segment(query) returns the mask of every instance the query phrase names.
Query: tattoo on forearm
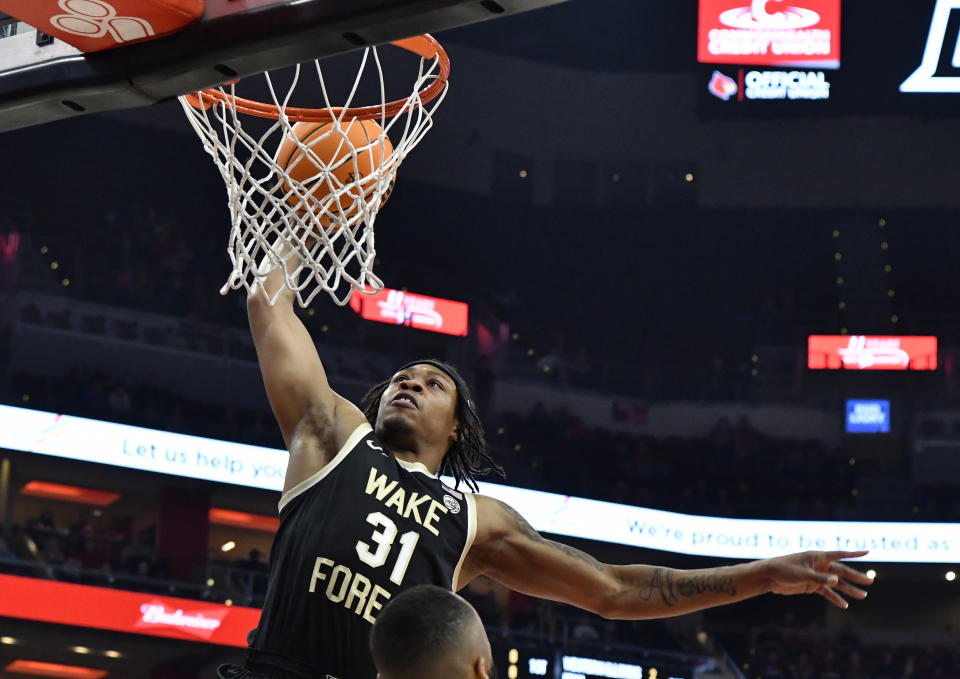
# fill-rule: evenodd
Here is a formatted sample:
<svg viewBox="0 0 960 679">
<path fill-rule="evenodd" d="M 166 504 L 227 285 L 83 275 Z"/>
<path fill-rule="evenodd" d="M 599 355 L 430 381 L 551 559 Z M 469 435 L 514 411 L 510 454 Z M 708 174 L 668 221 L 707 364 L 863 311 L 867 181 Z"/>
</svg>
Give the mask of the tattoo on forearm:
<svg viewBox="0 0 960 679">
<path fill-rule="evenodd" d="M 588 554 L 570 546 L 543 538 L 521 515 L 508 505 L 498 500 L 498 502 L 501 506 L 516 522 L 524 534 L 531 539 L 535 541 L 549 546 L 570 556 L 588 564 L 600 572 L 604 571 L 603 564 L 593 557 Z"/>
<path fill-rule="evenodd" d="M 729 576 L 723 576 L 716 573 L 695 576 L 675 578 L 672 569 L 654 568 L 646 588 L 641 588 L 640 596 L 644 601 L 649 601 L 658 595 L 665 605 L 672 606 L 682 597 L 688 597 L 710 592 L 735 596 L 737 592 L 733 578 Z"/>
<path fill-rule="evenodd" d="M 725 576 L 714 573 L 708 575 L 696 576 L 684 578 L 679 578 L 676 585 L 677 591 L 680 596 L 692 596 L 708 592 L 736 596 L 737 590 L 733 578 L 729 576 Z"/>
<path fill-rule="evenodd" d="M 654 569 L 649 581 L 646 591 L 641 590 L 640 597 L 646 601 L 653 599 L 655 594 L 659 594 L 665 605 L 672 606 L 676 601 L 677 595 L 674 589 L 673 576 L 673 571 L 657 567 Z"/>
</svg>

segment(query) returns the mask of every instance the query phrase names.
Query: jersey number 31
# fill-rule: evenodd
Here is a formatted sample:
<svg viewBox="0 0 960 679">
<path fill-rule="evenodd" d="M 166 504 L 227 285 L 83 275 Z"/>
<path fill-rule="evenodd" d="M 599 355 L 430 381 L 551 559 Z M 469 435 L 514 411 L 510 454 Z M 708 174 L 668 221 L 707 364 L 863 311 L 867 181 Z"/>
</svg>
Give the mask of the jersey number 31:
<svg viewBox="0 0 960 679">
<path fill-rule="evenodd" d="M 383 566 L 387 560 L 397 536 L 398 528 L 392 520 L 381 512 L 369 513 L 365 521 L 375 527 L 370 540 L 377 545 L 375 550 L 371 550 L 371 546 L 361 540 L 356 543 L 356 551 L 361 561 L 375 568 Z M 390 575 L 390 581 L 397 585 L 401 584 L 411 559 L 415 547 L 419 539 L 419 533 L 415 531 L 409 531 L 400 536 L 401 549 L 399 555 Z"/>
</svg>

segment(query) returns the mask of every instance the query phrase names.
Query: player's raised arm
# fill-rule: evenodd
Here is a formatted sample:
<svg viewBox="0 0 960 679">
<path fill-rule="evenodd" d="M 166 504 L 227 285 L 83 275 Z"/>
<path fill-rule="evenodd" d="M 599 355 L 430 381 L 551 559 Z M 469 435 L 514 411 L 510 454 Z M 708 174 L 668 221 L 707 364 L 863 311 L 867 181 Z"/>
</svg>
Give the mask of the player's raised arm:
<svg viewBox="0 0 960 679">
<path fill-rule="evenodd" d="M 843 609 L 848 605 L 838 592 L 856 599 L 866 598 L 866 592 L 853 584 L 866 585 L 873 581 L 869 577 L 843 564 L 838 560 L 863 556 L 867 552 L 809 552 L 713 569 L 683 570 L 643 565 L 611 565 L 602 563 L 580 550 L 542 538 L 512 507 L 491 498 L 477 496 L 478 532 L 459 584 L 465 584 L 474 575 L 485 574 L 517 591 L 574 605 L 612 619 L 644 619 L 674 616 L 702 609 L 736 602 L 768 592 L 784 594 L 817 593 Z"/>
<path fill-rule="evenodd" d="M 288 490 L 317 471 L 330 461 L 357 426 L 366 421 L 359 409 L 331 389 L 323 366 L 312 339 L 293 309 L 293 293 L 283 286 L 283 272 L 278 270 L 268 275 L 262 287 L 258 286 L 247 298 L 248 317 L 268 398 L 291 456 L 283 490 Z M 281 290 L 274 304 L 269 304 L 268 295 Z"/>
</svg>

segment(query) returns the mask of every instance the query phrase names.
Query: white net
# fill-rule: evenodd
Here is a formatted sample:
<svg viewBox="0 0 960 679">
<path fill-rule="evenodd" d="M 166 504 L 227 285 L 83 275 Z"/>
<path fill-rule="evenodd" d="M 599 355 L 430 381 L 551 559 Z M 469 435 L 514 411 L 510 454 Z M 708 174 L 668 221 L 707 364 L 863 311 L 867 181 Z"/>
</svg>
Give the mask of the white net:
<svg viewBox="0 0 960 679">
<path fill-rule="evenodd" d="M 243 287 L 252 292 L 272 272 L 282 270 L 285 284 L 304 308 L 323 290 L 339 305 L 346 305 L 355 289 L 372 293 L 384 288 L 373 269 L 376 256 L 374 230 L 378 211 L 391 192 L 399 165 L 432 126 L 432 115 L 446 93 L 446 78 L 439 52 L 434 57 L 421 57 L 412 92 L 404 99 L 387 103 L 383 69 L 377 47 L 366 48 L 361 56 L 359 71 L 344 102 L 332 103 L 320 61 L 300 64 L 283 74 L 263 73 L 269 101 L 267 107 L 236 96 L 236 83 L 179 98 L 183 109 L 226 182 L 231 220 L 228 252 L 234 268 L 220 294 Z M 380 95 L 380 104 L 352 110 L 361 81 L 371 77 Z M 293 108 L 295 90 L 323 100 L 323 109 Z M 442 80 L 442 89 L 425 93 L 436 80 Z M 283 288 L 272 292 L 272 304 Z"/>
</svg>

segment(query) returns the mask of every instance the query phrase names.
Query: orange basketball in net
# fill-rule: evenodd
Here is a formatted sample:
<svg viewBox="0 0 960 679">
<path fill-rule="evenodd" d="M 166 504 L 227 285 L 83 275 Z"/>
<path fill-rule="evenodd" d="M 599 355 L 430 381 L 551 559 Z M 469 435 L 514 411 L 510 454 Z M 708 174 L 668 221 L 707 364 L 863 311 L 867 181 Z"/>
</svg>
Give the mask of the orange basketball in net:
<svg viewBox="0 0 960 679">
<path fill-rule="evenodd" d="M 343 191 L 326 208 L 341 219 L 350 219 L 358 212 L 358 200 L 365 200 L 377 190 L 377 182 L 373 179 L 362 181 L 382 166 L 380 162 L 394 152 L 392 144 L 379 125 L 371 120 L 343 122 L 337 130 L 332 123 L 296 122 L 281 144 L 277 154 L 277 165 L 283 169 L 288 178 L 282 183 L 288 202 L 299 207 L 298 213 L 303 214 L 307 208 L 318 216 L 325 228 L 333 222 L 329 215 L 323 214 L 320 206 L 332 192 Z M 380 200 L 381 207 L 393 190 L 393 177 Z M 352 158 L 354 149 L 358 149 L 355 164 Z M 302 185 L 296 192 L 292 181 Z M 309 154 L 295 141 L 310 149 Z"/>
</svg>

